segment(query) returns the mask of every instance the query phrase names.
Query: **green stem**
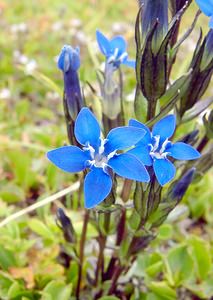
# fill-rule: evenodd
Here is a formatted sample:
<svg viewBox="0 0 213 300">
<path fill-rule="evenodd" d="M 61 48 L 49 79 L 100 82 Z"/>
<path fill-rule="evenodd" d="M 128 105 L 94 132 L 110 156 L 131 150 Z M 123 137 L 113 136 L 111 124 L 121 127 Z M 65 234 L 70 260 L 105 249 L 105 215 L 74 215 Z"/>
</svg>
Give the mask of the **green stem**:
<svg viewBox="0 0 213 300">
<path fill-rule="evenodd" d="M 79 270 L 77 286 L 76 291 L 76 298 L 79 299 L 80 293 L 80 289 L 82 277 L 82 273 L 84 257 L 84 250 L 86 238 L 87 229 L 88 225 L 89 217 L 89 210 L 85 211 L 84 220 L 82 232 L 80 243 L 79 256 Z"/>
</svg>

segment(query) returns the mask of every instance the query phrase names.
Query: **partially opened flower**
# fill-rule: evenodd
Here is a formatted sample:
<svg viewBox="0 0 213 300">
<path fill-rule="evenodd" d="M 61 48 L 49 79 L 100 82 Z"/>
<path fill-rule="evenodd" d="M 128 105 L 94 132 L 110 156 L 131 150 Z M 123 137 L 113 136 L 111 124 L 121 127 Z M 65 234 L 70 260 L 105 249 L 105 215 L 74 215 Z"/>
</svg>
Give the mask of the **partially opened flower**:
<svg viewBox="0 0 213 300">
<path fill-rule="evenodd" d="M 84 188 L 85 204 L 86 208 L 93 208 L 104 200 L 110 193 L 112 186 L 112 174 L 114 172 L 120 176 L 133 180 L 145 182 L 149 182 L 149 175 L 141 161 L 134 156 L 128 153 L 117 153 L 117 152 L 133 146 L 135 144 L 144 136 L 146 130 L 130 126 L 116 128 L 111 130 L 105 139 L 101 139 L 101 132 L 99 124 L 96 118 L 88 108 L 82 108 L 76 119 L 75 126 L 75 136 L 78 142 L 84 147 L 81 148 L 74 146 L 66 146 L 58 148 L 48 152 L 47 155 L 48 159 L 58 167 L 64 171 L 69 172 L 80 172 L 87 168 L 91 171 L 85 176 Z"/>
<path fill-rule="evenodd" d="M 130 60 L 128 59 L 128 55 L 126 51 L 127 46 L 125 41 L 123 37 L 121 36 L 117 36 L 110 40 L 105 37 L 101 32 L 97 30 L 96 32 L 96 36 L 97 40 L 100 50 L 107 60 L 107 63 L 112 63 L 115 68 L 117 68 L 122 64 L 126 65 L 130 67 L 135 68 L 135 62 L 134 60 Z"/>
<path fill-rule="evenodd" d="M 192 160 L 196 159 L 200 157 L 200 153 L 195 149 L 191 146 L 185 143 L 181 142 L 172 143 L 169 139 L 173 134 L 175 130 L 176 124 L 176 120 L 174 115 L 168 115 L 156 123 L 153 128 L 152 132 L 143 124 L 133 119 L 129 123 L 130 126 L 134 126 L 146 130 L 146 133 L 143 139 L 137 144 L 135 148 L 129 151 L 128 153 L 135 155 L 147 166 L 153 166 L 153 168 L 159 184 L 163 186 L 174 178 L 176 171 L 175 167 L 172 162 L 168 158 L 169 156 L 175 159 L 180 160 Z"/>
<path fill-rule="evenodd" d="M 206 16 L 210 17 L 210 21 L 209 24 L 210 28 L 213 28 L 213 0 L 196 0 L 196 2 L 200 9 Z"/>
</svg>

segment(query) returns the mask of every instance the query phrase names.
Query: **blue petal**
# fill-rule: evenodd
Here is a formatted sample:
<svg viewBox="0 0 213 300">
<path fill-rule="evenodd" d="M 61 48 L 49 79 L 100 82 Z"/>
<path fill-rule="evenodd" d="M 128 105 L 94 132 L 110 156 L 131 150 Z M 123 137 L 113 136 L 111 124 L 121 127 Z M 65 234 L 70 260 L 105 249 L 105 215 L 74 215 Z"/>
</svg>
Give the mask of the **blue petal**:
<svg viewBox="0 0 213 300">
<path fill-rule="evenodd" d="M 155 159 L 153 165 L 155 174 L 160 185 L 162 186 L 164 185 L 173 179 L 175 175 L 176 171 L 175 167 L 169 160 L 165 159 Z"/>
<path fill-rule="evenodd" d="M 101 32 L 97 30 L 96 32 L 96 36 L 97 42 L 99 46 L 101 52 L 106 56 L 110 55 L 110 42 Z"/>
<path fill-rule="evenodd" d="M 213 29 L 213 12 L 212 10 L 212 15 L 209 22 L 209 27 Z"/>
<path fill-rule="evenodd" d="M 59 168 L 66 172 L 78 172 L 84 170 L 86 165 L 86 161 L 92 158 L 90 156 L 88 152 L 89 151 L 83 151 L 79 148 L 75 146 L 65 146 L 49 151 L 47 154 L 48 159 Z"/>
<path fill-rule="evenodd" d="M 78 47 L 76 48 L 75 49 L 68 45 L 64 45 L 59 55 L 58 62 L 58 68 L 62 70 L 64 72 L 68 72 L 70 68 L 75 71 L 76 71 L 79 69 L 80 65 L 80 58 L 79 53 L 80 51 Z"/>
<path fill-rule="evenodd" d="M 182 142 L 178 142 L 172 145 L 167 149 L 165 150 L 170 153 L 167 155 L 171 156 L 176 159 L 181 160 L 190 160 L 197 159 L 200 157 L 200 153 L 195 149 L 191 146 Z"/>
<path fill-rule="evenodd" d="M 94 115 L 88 108 L 84 107 L 85 108 L 82 108 L 78 115 L 76 119 L 74 133 L 75 131 L 75 136 L 79 143 L 83 145 L 87 145 L 89 143 L 92 147 L 97 148 L 99 144 L 101 131 L 100 132 L 100 127 L 98 122 Z"/>
<path fill-rule="evenodd" d="M 136 146 L 136 147 L 132 149 L 127 152 L 129 154 L 131 154 L 135 156 L 141 161 L 142 161 L 143 164 L 147 166 L 151 166 L 153 164 L 153 160 L 149 153 L 150 153 L 150 151 L 149 146 L 145 145 L 141 145 L 143 146 Z"/>
<path fill-rule="evenodd" d="M 143 129 L 147 132 L 146 133 L 141 142 L 140 143 L 148 144 L 152 142 L 151 136 L 151 132 L 150 132 L 149 128 L 140 122 L 134 119 L 130 119 L 129 122 L 129 126 L 131 126 Z"/>
<path fill-rule="evenodd" d="M 127 65 L 127 66 L 135 69 L 136 65 L 136 64 L 135 60 L 127 60 L 129 59 L 125 60 L 122 62 L 122 64 Z"/>
<path fill-rule="evenodd" d="M 196 2 L 200 9 L 205 15 L 210 16 L 213 14 L 213 3 L 211 1 L 205 0 L 196 0 Z"/>
<path fill-rule="evenodd" d="M 120 127 L 112 129 L 108 134 L 106 138 L 107 142 L 105 145 L 105 153 L 109 153 L 114 151 L 115 150 L 123 150 L 130 147 L 134 145 L 140 140 L 142 139 L 145 133 L 146 132 L 142 129 L 130 126 L 123 126 L 125 127 Z"/>
<path fill-rule="evenodd" d="M 119 56 L 126 51 L 126 43 L 123 37 L 122 36 L 118 36 L 114 38 L 110 41 L 110 46 L 112 54 L 113 54 L 115 49 L 118 48 L 119 52 L 118 51 Z"/>
<path fill-rule="evenodd" d="M 125 154 L 116 155 L 108 161 L 108 165 L 112 168 L 115 173 L 122 177 L 127 178 L 131 180 L 134 180 L 144 182 L 148 182 L 150 179 L 149 175 L 146 169 L 142 163 L 133 155 L 127 153 L 123 153 Z"/>
<path fill-rule="evenodd" d="M 163 140 L 167 138 L 170 138 L 173 134 L 175 130 L 176 124 L 176 119 L 174 115 L 168 115 L 156 123 L 153 127 L 152 133 L 154 137 L 155 136 L 159 135 L 161 138 Z"/>
<path fill-rule="evenodd" d="M 94 207 L 102 202 L 109 194 L 111 190 L 112 186 L 112 180 L 110 176 L 104 172 L 102 168 L 93 168 L 91 172 L 88 173 L 85 179 L 84 184 L 85 205 L 85 207 L 89 209 Z"/>
</svg>

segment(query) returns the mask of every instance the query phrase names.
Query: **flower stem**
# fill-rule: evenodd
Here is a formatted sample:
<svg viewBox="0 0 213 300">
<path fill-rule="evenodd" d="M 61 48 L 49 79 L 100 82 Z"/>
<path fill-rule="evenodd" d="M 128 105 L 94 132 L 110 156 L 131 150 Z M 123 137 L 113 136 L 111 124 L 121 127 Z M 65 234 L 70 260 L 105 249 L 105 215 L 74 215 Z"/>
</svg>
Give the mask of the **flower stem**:
<svg viewBox="0 0 213 300">
<path fill-rule="evenodd" d="M 86 210 L 84 217 L 84 220 L 82 232 L 80 243 L 79 256 L 79 270 L 77 286 L 76 291 L 76 298 L 79 299 L 80 294 L 80 290 L 82 275 L 83 264 L 84 256 L 84 250 L 86 238 L 87 229 L 89 218 L 89 210 Z"/>
</svg>

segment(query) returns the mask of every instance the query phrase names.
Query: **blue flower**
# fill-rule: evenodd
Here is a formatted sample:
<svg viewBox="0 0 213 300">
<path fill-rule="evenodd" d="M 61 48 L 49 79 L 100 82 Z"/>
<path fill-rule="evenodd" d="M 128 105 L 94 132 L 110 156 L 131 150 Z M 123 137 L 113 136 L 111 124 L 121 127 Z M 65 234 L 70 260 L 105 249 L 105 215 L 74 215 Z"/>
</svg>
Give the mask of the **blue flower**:
<svg viewBox="0 0 213 300">
<path fill-rule="evenodd" d="M 58 148 L 48 152 L 47 155 L 48 159 L 59 168 L 66 172 L 80 172 L 87 168 L 91 171 L 86 176 L 84 183 L 85 204 L 86 208 L 93 208 L 104 200 L 110 193 L 112 186 L 112 176 L 113 172 L 120 176 L 133 180 L 145 182 L 149 182 L 149 175 L 141 161 L 140 161 L 134 156 L 128 153 L 117 153 L 117 152 L 133 146 L 135 144 L 144 136 L 145 131 L 139 128 L 130 126 L 114 128 L 108 134 L 106 139 L 102 139 L 100 127 L 98 121 L 88 108 L 83 107 L 77 117 L 75 124 L 75 136 L 78 142 L 84 147 L 81 148 L 74 146 L 66 146 Z"/>
<path fill-rule="evenodd" d="M 64 80 L 64 87 L 66 106 L 70 116 L 73 121 L 76 119 L 77 115 L 82 107 L 83 107 L 83 102 L 78 74 L 78 70 L 80 66 L 80 51 L 78 47 L 77 48 L 73 48 L 69 45 L 65 45 L 62 49 L 58 59 L 58 67 L 62 72 L 63 70 Z"/>
<path fill-rule="evenodd" d="M 182 160 L 192 160 L 196 159 L 200 157 L 200 153 L 195 149 L 191 146 L 185 143 L 181 142 L 172 143 L 169 139 L 173 134 L 175 130 L 176 124 L 176 120 L 174 115 L 168 115 L 155 124 L 151 133 L 148 127 L 137 121 L 133 119 L 129 121 L 129 125 L 143 129 L 147 132 L 144 137 L 140 142 L 136 144 L 136 147 L 128 152 L 129 153 L 134 155 L 140 159 L 146 166 L 153 166 L 154 172 L 160 185 L 163 186 L 174 178 L 176 170 L 172 162 L 168 159 L 168 155 L 175 159 Z"/>
<path fill-rule="evenodd" d="M 80 50 L 78 47 L 74 48 L 69 45 L 64 45 L 59 55 L 58 62 L 58 68 L 64 72 L 68 72 L 70 69 L 74 71 L 76 71 L 79 69 L 80 65 Z"/>
<path fill-rule="evenodd" d="M 135 68 L 135 61 L 133 60 L 128 60 L 128 55 L 126 51 L 127 46 L 125 41 L 123 37 L 121 36 L 117 36 L 110 40 L 105 37 L 101 32 L 97 30 L 96 32 L 96 36 L 97 40 L 100 50 L 107 60 L 107 63 L 112 63 L 113 65 L 116 69 L 122 64 L 126 65 L 130 67 Z"/>
<path fill-rule="evenodd" d="M 213 28 L 213 0 L 196 0 L 196 2 L 200 9 L 206 16 L 210 17 L 210 21 L 209 24 L 210 28 Z"/>
</svg>

